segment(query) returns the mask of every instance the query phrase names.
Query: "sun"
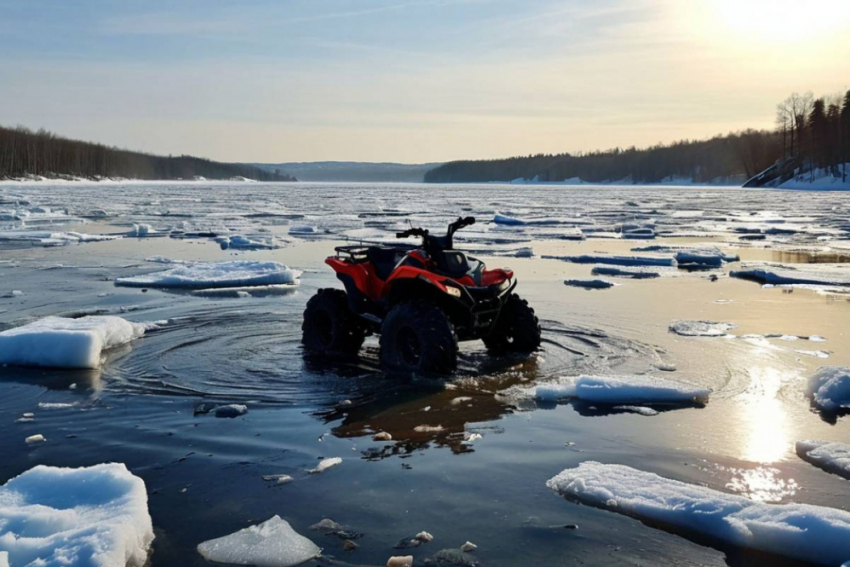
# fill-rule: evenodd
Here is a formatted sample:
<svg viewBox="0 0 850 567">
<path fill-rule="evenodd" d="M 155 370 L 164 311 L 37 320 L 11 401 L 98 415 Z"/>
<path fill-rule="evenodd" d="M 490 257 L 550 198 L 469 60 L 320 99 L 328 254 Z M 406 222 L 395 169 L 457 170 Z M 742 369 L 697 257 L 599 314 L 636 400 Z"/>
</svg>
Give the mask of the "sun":
<svg viewBox="0 0 850 567">
<path fill-rule="evenodd" d="M 850 30 L 850 1 L 846 0 L 705 0 L 703 9 L 715 22 L 718 32 L 727 31 L 742 39 L 759 40 L 767 40 L 779 42 L 796 41 L 819 38 L 843 29 Z"/>
</svg>

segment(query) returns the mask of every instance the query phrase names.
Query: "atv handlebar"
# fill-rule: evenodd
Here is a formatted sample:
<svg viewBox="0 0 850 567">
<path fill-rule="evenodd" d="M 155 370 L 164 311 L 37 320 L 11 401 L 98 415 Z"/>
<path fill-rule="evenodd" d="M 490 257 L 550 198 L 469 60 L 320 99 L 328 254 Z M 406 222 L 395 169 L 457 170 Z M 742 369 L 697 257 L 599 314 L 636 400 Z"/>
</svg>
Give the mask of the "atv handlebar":
<svg viewBox="0 0 850 567">
<path fill-rule="evenodd" d="M 396 233 L 396 237 L 400 239 L 415 236 L 426 237 L 429 233 L 428 229 L 416 228 L 412 228 L 405 231 Z"/>
</svg>

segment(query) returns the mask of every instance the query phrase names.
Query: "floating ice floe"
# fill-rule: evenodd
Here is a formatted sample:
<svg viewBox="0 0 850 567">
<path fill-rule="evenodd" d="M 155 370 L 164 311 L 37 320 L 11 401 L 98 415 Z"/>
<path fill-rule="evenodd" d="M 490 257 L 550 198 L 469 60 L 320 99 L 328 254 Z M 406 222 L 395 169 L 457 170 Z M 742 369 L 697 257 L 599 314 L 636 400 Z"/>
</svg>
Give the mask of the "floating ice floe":
<svg viewBox="0 0 850 567">
<path fill-rule="evenodd" d="M 219 244 L 222 250 L 232 249 L 245 250 L 266 250 L 279 248 L 279 246 L 270 240 L 262 240 L 248 237 L 241 235 L 227 236 L 219 237 L 215 239 Z"/>
<path fill-rule="evenodd" d="M 751 499 L 669 479 L 625 466 L 585 462 L 576 468 L 564 470 L 546 483 L 549 488 L 570 500 L 636 518 L 650 525 L 720 544 L 755 550 L 802 561 L 832 566 L 840 565 L 850 559 L 850 513 L 831 508 L 799 504 L 767 504 L 755 502 Z"/>
<path fill-rule="evenodd" d="M 501 214 L 497 212 L 494 216 L 493 223 L 498 224 L 504 225 L 515 226 L 525 225 L 526 222 L 517 218 L 516 218 Z"/>
<path fill-rule="evenodd" d="M 565 280 L 564 284 L 571 287 L 577 287 L 589 290 L 599 290 L 608 289 L 615 286 L 615 284 L 601 279 L 595 279 L 593 280 Z"/>
<path fill-rule="evenodd" d="M 320 231 L 316 227 L 312 226 L 293 226 L 288 230 L 289 234 L 293 235 L 302 236 L 315 235 Z"/>
<path fill-rule="evenodd" d="M 15 566 L 33 565 L 48 566 L 84 565 L 95 567 L 140 567 L 146 563 L 149 549 L 154 538 L 144 482 L 129 472 L 123 464 L 111 463 L 76 469 L 38 466 L 9 481 L 0 488 L 0 545 L 8 555 L 9 564 Z"/>
<path fill-rule="evenodd" d="M 753 280 L 764 284 L 781 285 L 846 286 L 850 286 L 850 264 L 802 264 L 791 266 L 777 263 L 761 262 L 750 262 L 742 265 L 740 269 L 731 271 L 730 276 L 744 279 Z"/>
<path fill-rule="evenodd" d="M 129 232 L 129 236 L 141 238 L 150 236 L 161 235 L 161 233 L 153 228 L 150 224 L 138 223 L 140 224 L 133 224 L 133 229 Z"/>
<path fill-rule="evenodd" d="M 729 334 L 727 332 L 738 327 L 733 324 L 721 322 L 703 321 L 687 321 L 681 320 L 670 323 L 669 331 L 682 336 L 697 337 L 723 337 Z"/>
<path fill-rule="evenodd" d="M 809 379 L 806 393 L 818 408 L 828 412 L 837 412 L 850 409 L 850 367 L 822 366 Z"/>
<path fill-rule="evenodd" d="M 130 277 L 116 278 L 115 284 L 120 286 L 174 288 L 213 288 L 282 285 L 298 285 L 301 272 L 290 268 L 279 262 L 267 261 L 229 261 L 216 263 L 196 263 L 183 265 L 164 271 Z"/>
<path fill-rule="evenodd" d="M 35 231 L 4 231 L 0 233 L 0 241 L 15 242 L 47 247 L 81 243 L 106 241 L 120 239 L 122 236 L 88 234 L 76 232 L 57 232 Z"/>
<path fill-rule="evenodd" d="M 198 545 L 198 552 L 210 562 L 238 565 L 249 565 L 259 567 L 295 567 L 320 555 L 321 549 L 308 539 L 295 531 L 290 524 L 278 516 L 274 516 L 266 522 L 243 529 L 230 535 L 204 542 Z"/>
<path fill-rule="evenodd" d="M 676 260 L 672 258 L 645 256 L 624 256 L 602 255 L 583 255 L 563 256 L 543 255 L 542 259 L 550 259 L 583 264 L 600 264 L 630 266 L 664 266 L 673 267 L 677 266 Z"/>
<path fill-rule="evenodd" d="M 336 457 L 328 458 L 321 460 L 316 468 L 308 470 L 309 473 L 314 474 L 322 473 L 323 472 L 342 463 L 342 458 Z"/>
<path fill-rule="evenodd" d="M 796 442 L 796 453 L 802 459 L 814 465 L 827 471 L 844 477 L 850 479 L 850 445 L 836 442 L 809 440 L 805 440 Z"/>
<path fill-rule="evenodd" d="M 651 376 L 594 376 L 564 377 L 557 382 L 537 385 L 534 396 L 539 400 L 552 402 L 564 399 L 576 399 L 586 402 L 615 405 L 705 403 L 709 400 L 710 390 L 688 384 Z"/>
<path fill-rule="evenodd" d="M 130 342 L 144 335 L 146 328 L 145 324 L 133 323 L 116 316 L 89 316 L 76 319 L 56 317 L 48 317 L 23 326 L 0 332 L 0 364 L 63 368 L 98 368 L 101 364 L 101 356 L 104 351 Z"/>
<path fill-rule="evenodd" d="M 631 270 L 625 270 L 617 268 L 597 266 L 592 269 L 591 274 L 597 276 L 607 276 L 628 278 L 637 279 L 651 279 L 660 277 L 660 273 L 651 271 Z"/>
</svg>

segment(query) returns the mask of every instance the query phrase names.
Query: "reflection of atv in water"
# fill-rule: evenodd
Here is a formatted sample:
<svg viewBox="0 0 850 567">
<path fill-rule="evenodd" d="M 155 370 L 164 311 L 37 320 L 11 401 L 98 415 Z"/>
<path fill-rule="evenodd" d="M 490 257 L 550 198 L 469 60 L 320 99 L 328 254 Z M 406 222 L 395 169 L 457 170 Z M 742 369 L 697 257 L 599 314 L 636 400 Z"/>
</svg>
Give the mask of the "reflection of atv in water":
<svg viewBox="0 0 850 567">
<path fill-rule="evenodd" d="M 398 238 L 421 236 L 423 244 L 418 247 L 405 245 L 341 246 L 326 261 L 337 273 L 347 290 L 321 289 L 308 303 L 304 315 L 302 340 L 306 348 L 317 353 L 333 355 L 352 355 L 358 352 L 367 334 L 380 333 L 381 361 L 385 367 L 408 372 L 451 372 L 456 366 L 458 341 L 482 339 L 491 352 L 532 352 L 540 346 L 541 330 L 533 309 L 513 292 L 517 283 L 510 269 L 487 270 L 482 262 L 453 249 L 453 235 L 459 229 L 474 224 L 475 218 L 467 217 L 450 224 L 445 237 L 430 236 L 428 230 L 413 228 L 396 234 Z"/>
</svg>

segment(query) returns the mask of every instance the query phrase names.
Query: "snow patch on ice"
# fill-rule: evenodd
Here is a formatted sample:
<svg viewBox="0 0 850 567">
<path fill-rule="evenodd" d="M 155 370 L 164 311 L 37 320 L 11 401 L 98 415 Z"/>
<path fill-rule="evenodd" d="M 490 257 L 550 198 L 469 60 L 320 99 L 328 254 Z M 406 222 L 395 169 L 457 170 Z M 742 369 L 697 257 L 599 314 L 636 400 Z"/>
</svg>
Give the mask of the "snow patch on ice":
<svg viewBox="0 0 850 567">
<path fill-rule="evenodd" d="M 711 539 L 717 543 L 756 550 L 799 560 L 837 566 L 850 559 L 850 513 L 832 508 L 798 504 L 767 504 L 755 502 L 751 499 L 673 480 L 625 466 L 585 462 L 576 468 L 564 470 L 546 483 L 549 488 L 570 500 L 633 517 L 650 524 L 688 535 Z"/>
<path fill-rule="evenodd" d="M 149 548 L 154 538 L 144 482 L 130 473 L 124 465 L 112 463 L 77 469 L 38 466 L 7 482 L 0 490 L 0 544 L 7 553 L 10 565 L 66 566 L 79 565 L 98 567 L 132 566 L 141 567 L 146 561 Z"/>
<path fill-rule="evenodd" d="M 316 468 L 307 471 L 312 474 L 316 474 L 321 473 L 329 469 L 342 463 L 342 458 L 336 457 L 328 458 L 321 460 Z"/>
<path fill-rule="evenodd" d="M 295 531 L 290 524 L 278 516 L 274 516 L 266 522 L 243 529 L 230 535 L 204 542 L 198 545 L 198 551 L 207 561 L 236 565 L 250 565 L 260 567 L 294 567 L 315 558 L 321 553 L 321 549 L 308 539 Z"/>
<path fill-rule="evenodd" d="M 146 325 L 130 322 L 116 316 L 89 316 L 76 319 L 56 317 L 48 317 L 23 326 L 0 332 L 0 364 L 64 368 L 98 368 L 101 364 L 101 356 L 104 350 L 128 343 L 144 335 Z"/>
<path fill-rule="evenodd" d="M 229 261 L 216 263 L 196 263 L 183 265 L 167 270 L 150 274 L 115 279 L 115 284 L 121 286 L 175 288 L 206 288 L 239 287 L 269 285 L 298 284 L 302 272 L 289 268 L 282 263 L 270 261 Z"/>
</svg>

